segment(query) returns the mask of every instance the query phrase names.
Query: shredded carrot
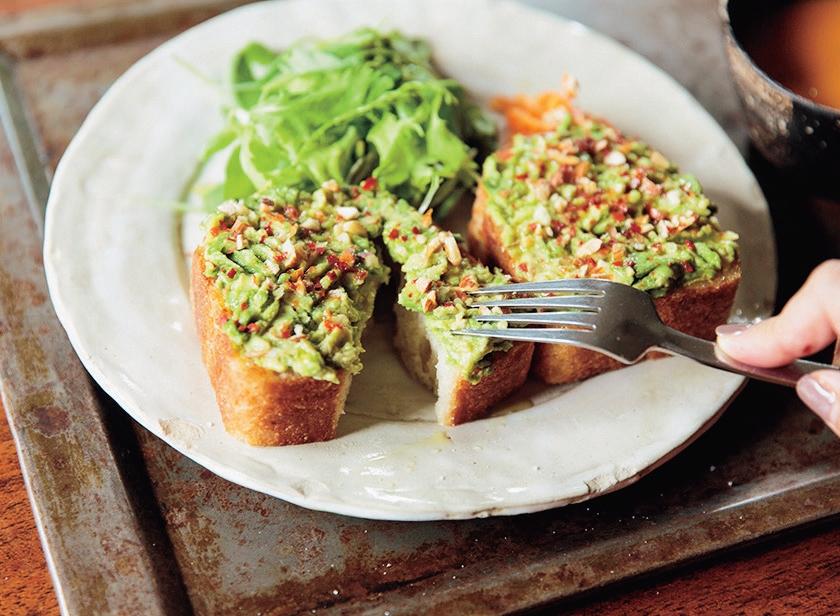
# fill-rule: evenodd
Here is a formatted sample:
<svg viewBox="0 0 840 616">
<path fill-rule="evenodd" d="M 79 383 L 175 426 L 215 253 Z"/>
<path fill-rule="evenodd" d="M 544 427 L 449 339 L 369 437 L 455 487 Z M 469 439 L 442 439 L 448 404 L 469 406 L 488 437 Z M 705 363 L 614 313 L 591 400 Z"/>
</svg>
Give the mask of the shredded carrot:
<svg viewBox="0 0 840 616">
<path fill-rule="evenodd" d="M 557 126 L 558 118 L 557 110 L 564 110 L 574 114 L 572 102 L 577 93 L 577 82 L 568 75 L 564 75 L 561 81 L 561 89 L 557 91 L 547 91 L 532 97 L 520 94 L 513 97 L 497 97 L 491 100 L 491 107 L 505 116 L 509 133 L 531 134 L 550 131 Z"/>
</svg>

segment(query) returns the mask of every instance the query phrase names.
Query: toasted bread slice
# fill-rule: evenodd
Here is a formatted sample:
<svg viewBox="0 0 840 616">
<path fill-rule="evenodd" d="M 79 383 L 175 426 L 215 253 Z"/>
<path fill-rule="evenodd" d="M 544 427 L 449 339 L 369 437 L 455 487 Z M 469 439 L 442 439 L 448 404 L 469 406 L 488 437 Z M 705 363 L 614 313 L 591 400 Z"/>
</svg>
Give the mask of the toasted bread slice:
<svg viewBox="0 0 840 616">
<path fill-rule="evenodd" d="M 654 299 L 657 312 L 664 323 L 685 333 L 707 339 L 714 339 L 716 326 L 726 322 L 729 315 L 740 279 L 740 267 L 737 261 L 711 280 L 680 287 L 661 297 Z M 534 374 L 547 383 L 560 384 L 578 381 L 622 367 L 620 363 L 602 354 L 568 345 L 538 344 L 535 350 L 532 366 Z M 501 231 L 486 212 L 487 192 L 479 185 L 468 229 L 468 238 L 471 251 L 486 263 L 495 263 L 510 275 L 517 282 L 529 281 L 527 274 L 520 270 L 502 240 Z"/>
<path fill-rule="evenodd" d="M 204 275 L 205 265 L 203 251 L 199 248 L 193 253 L 190 286 L 195 320 L 205 364 L 217 399 L 225 429 L 233 436 L 251 445 L 269 446 L 288 445 L 333 439 L 351 382 L 351 374 L 344 370 L 339 371 L 338 383 L 299 376 L 292 373 L 281 373 L 258 366 L 234 347 L 230 338 L 219 325 L 226 313 L 219 289 Z"/>
</svg>

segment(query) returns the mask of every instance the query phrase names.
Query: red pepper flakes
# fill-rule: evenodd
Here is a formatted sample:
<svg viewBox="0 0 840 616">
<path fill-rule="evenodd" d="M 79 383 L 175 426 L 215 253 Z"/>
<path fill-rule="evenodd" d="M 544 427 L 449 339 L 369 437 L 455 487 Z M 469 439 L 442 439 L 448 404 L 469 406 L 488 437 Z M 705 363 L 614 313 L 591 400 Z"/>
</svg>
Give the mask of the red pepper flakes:
<svg viewBox="0 0 840 616">
<path fill-rule="evenodd" d="M 577 178 L 576 176 L 575 167 L 568 165 L 564 165 L 562 168 L 562 179 L 564 184 L 574 184 Z"/>
<path fill-rule="evenodd" d="M 338 329 L 342 329 L 342 325 L 331 320 L 325 320 L 324 322 L 324 326 L 327 331 L 331 332 Z"/>
<path fill-rule="evenodd" d="M 618 222 L 620 222 L 624 221 L 626 217 L 625 213 L 619 210 L 618 210 L 611 213 L 614 220 Z"/>
<path fill-rule="evenodd" d="M 341 270 L 344 271 L 351 269 L 355 262 L 355 254 L 351 249 L 347 249 L 342 252 L 338 259 L 338 265 Z"/>
<path fill-rule="evenodd" d="M 247 325 L 245 329 L 250 333 L 255 333 L 259 331 L 259 327 L 258 323 L 254 322 L 252 322 Z"/>
<path fill-rule="evenodd" d="M 689 250 L 696 251 L 696 246 L 694 242 L 690 240 L 685 240 L 685 245 Z"/>
<path fill-rule="evenodd" d="M 223 314 L 218 318 L 218 324 L 222 326 L 226 324 L 229 319 L 229 315 Z"/>
<path fill-rule="evenodd" d="M 227 277 L 232 279 L 235 276 L 236 272 L 235 268 L 230 268 L 226 273 Z"/>
<path fill-rule="evenodd" d="M 287 322 L 283 324 L 282 328 L 279 332 L 279 336 L 282 338 L 290 338 L 292 331 L 292 326 Z"/>
<path fill-rule="evenodd" d="M 217 226 L 214 227 L 210 229 L 210 234 L 215 237 L 216 236 L 221 232 L 221 229 Z"/>
<path fill-rule="evenodd" d="M 285 208 L 285 216 L 292 220 L 297 220 L 299 217 L 299 213 L 298 209 L 293 206 L 289 206 Z"/>
<path fill-rule="evenodd" d="M 595 148 L 596 144 L 595 140 L 591 137 L 585 137 L 576 140 L 575 143 L 576 149 L 581 153 L 587 153 L 591 155 L 595 155 Z"/>
<path fill-rule="evenodd" d="M 635 221 L 630 225 L 630 230 L 632 233 L 639 234 L 641 233 L 641 229 L 640 225 L 636 222 Z"/>
<path fill-rule="evenodd" d="M 373 176 L 367 178 L 361 182 L 361 188 L 366 191 L 372 191 L 378 189 L 378 180 Z"/>
<path fill-rule="evenodd" d="M 518 265 L 518 269 L 524 272 L 527 272 L 528 270 L 528 265 L 525 263 L 519 263 Z"/>
<path fill-rule="evenodd" d="M 535 231 L 537 227 L 537 223 L 532 223 L 534 222 L 527 224 L 527 228 L 529 232 L 533 232 Z"/>
<path fill-rule="evenodd" d="M 551 227 L 555 234 L 559 234 L 566 226 L 567 225 L 558 220 L 552 220 L 550 224 Z"/>
<path fill-rule="evenodd" d="M 408 238 L 407 239 L 407 235 L 403 235 L 400 237 L 401 241 L 406 242 Z"/>
<path fill-rule="evenodd" d="M 689 262 L 687 262 L 683 264 L 684 271 L 688 273 L 692 273 L 696 270 L 693 264 Z"/>
<path fill-rule="evenodd" d="M 522 174 L 517 174 L 515 177 L 516 180 L 523 181 L 527 179 L 528 178 L 528 174 L 526 173 L 520 173 Z"/>
<path fill-rule="evenodd" d="M 392 228 L 388 235 L 389 238 L 393 240 L 397 238 L 399 236 L 399 232 L 397 228 L 395 227 L 393 228 Z"/>
<path fill-rule="evenodd" d="M 421 231 L 417 226 L 413 226 L 412 229 L 412 233 L 416 235 L 420 234 L 421 232 Z"/>
<path fill-rule="evenodd" d="M 246 301 L 240 304 L 240 309 L 243 310 L 247 309 L 249 305 L 250 304 Z"/>
</svg>

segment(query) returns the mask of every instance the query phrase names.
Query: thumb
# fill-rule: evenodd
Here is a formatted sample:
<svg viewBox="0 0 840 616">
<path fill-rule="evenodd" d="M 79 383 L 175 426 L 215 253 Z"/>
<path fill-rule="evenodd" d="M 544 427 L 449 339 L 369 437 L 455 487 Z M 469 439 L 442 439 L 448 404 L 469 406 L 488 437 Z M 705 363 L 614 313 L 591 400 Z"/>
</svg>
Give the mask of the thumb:
<svg viewBox="0 0 840 616">
<path fill-rule="evenodd" d="M 828 370 L 822 370 L 810 374 L 800 379 L 797 384 L 796 389 L 799 397 L 840 437 L 840 371 Z"/>
</svg>

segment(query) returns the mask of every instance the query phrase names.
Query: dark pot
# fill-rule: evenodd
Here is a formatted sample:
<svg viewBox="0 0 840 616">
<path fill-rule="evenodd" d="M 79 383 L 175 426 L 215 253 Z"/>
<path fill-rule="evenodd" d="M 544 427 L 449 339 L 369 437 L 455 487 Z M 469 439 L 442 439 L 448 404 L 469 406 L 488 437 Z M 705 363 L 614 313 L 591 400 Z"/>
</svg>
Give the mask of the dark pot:
<svg viewBox="0 0 840 616">
<path fill-rule="evenodd" d="M 743 37 L 750 27 L 769 13 L 797 0 L 720 0 L 720 11 L 724 26 L 726 52 L 736 88 L 744 109 L 752 142 L 769 161 L 807 183 L 809 191 L 840 199 L 840 110 L 818 104 L 793 92 L 774 80 L 755 64 L 742 46 Z"/>
</svg>

